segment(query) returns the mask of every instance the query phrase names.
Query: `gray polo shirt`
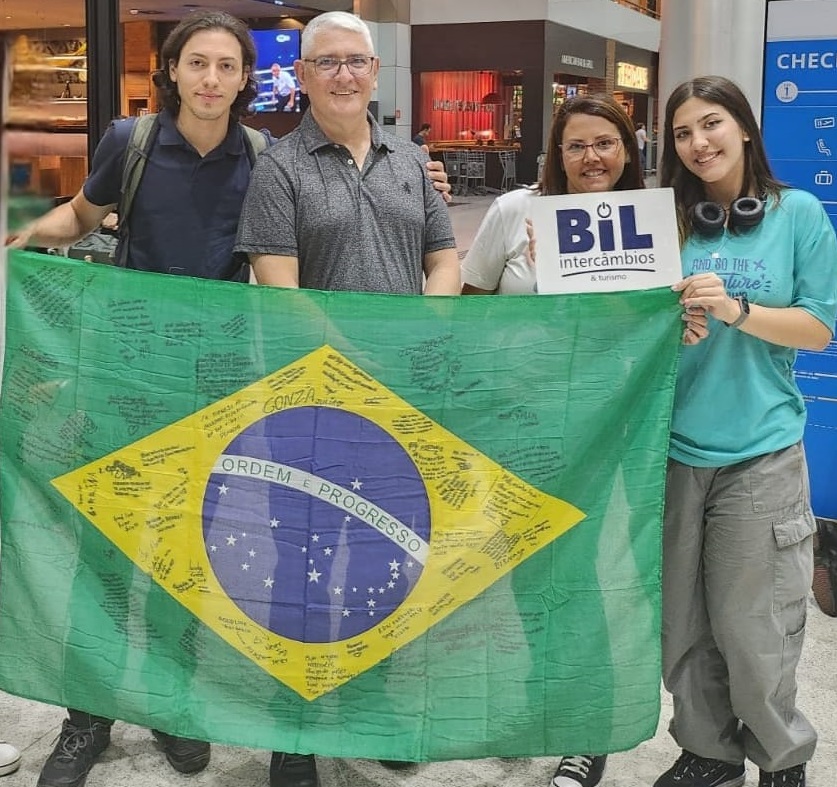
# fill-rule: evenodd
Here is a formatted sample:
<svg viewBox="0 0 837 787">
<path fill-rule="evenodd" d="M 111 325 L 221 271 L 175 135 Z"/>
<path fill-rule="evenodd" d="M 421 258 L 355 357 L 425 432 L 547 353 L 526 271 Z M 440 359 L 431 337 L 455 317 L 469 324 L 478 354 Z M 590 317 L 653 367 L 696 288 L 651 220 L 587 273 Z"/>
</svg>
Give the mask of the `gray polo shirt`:
<svg viewBox="0 0 837 787">
<path fill-rule="evenodd" d="M 426 154 L 410 142 L 383 131 L 370 114 L 371 148 L 362 169 L 358 169 L 347 148 L 330 142 L 308 111 L 297 128 L 259 156 L 253 171 L 239 226 L 236 252 L 298 257 L 301 288 L 420 294 L 423 287 L 423 261 L 425 254 L 456 246 L 446 206 L 426 175 Z"/>
</svg>

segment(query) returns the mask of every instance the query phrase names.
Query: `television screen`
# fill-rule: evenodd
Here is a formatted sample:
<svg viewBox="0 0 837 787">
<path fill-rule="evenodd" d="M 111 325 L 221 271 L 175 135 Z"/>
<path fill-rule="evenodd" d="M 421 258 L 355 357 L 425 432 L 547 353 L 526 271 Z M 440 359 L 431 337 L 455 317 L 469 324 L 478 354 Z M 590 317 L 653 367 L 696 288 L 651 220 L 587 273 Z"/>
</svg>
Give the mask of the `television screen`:
<svg viewBox="0 0 837 787">
<path fill-rule="evenodd" d="M 259 92 L 251 108 L 257 112 L 299 112 L 301 94 L 294 74 L 293 63 L 300 55 L 300 31 L 295 29 L 252 30 L 257 53 L 255 75 Z"/>
</svg>

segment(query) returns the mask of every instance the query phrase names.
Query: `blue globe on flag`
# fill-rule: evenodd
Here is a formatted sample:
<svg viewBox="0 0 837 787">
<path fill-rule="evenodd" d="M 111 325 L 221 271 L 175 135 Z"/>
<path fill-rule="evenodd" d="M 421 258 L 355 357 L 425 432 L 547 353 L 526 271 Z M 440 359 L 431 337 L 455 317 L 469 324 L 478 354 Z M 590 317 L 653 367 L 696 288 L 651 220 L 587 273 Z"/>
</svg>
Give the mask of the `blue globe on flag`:
<svg viewBox="0 0 837 787">
<path fill-rule="evenodd" d="M 419 579 L 427 555 L 430 532 L 430 508 L 423 478 L 409 455 L 391 435 L 365 416 L 332 407 L 307 406 L 287 409 L 269 415 L 247 427 L 229 443 L 210 476 L 203 499 L 203 535 L 210 564 L 226 594 L 248 617 L 276 634 L 299 642 L 322 643 L 352 638 L 380 624 L 401 605 Z"/>
</svg>

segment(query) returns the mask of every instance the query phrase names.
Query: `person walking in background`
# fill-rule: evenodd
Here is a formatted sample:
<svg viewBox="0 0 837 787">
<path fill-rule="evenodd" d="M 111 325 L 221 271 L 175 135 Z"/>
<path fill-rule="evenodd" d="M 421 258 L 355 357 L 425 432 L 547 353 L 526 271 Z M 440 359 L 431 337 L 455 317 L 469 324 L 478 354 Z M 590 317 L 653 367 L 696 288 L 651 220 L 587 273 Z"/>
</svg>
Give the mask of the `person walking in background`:
<svg viewBox="0 0 837 787">
<path fill-rule="evenodd" d="M 462 264 L 463 294 L 532 294 L 536 281 L 531 239 L 526 224 L 532 202 L 537 196 L 616 191 L 644 188 L 636 137 L 629 117 L 612 97 L 603 94 L 574 97 L 563 103 L 555 113 L 549 135 L 545 164 L 540 182 L 533 188 L 514 190 L 498 197 L 489 209 Z M 606 764 L 606 755 L 581 754 L 562 757 L 552 780 L 553 787 L 594 787 L 600 783 Z M 687 315 L 688 321 L 683 340 L 690 343 L 705 335 L 705 318 L 698 315 Z"/>
<path fill-rule="evenodd" d="M 0 740 L 0 777 L 14 773 L 19 769 L 21 760 L 20 752 L 12 745 L 4 741 Z"/>
<path fill-rule="evenodd" d="M 292 111 L 295 105 L 296 89 L 296 84 L 293 77 L 286 71 L 284 71 L 278 63 L 273 63 L 271 67 L 271 73 L 272 93 L 274 102 L 274 111 L 278 112 L 287 111 Z"/>
<path fill-rule="evenodd" d="M 658 778 L 654 787 L 740 787 L 745 781 L 745 758 L 760 768 L 759 787 L 805 787 L 805 765 L 815 752 L 816 731 L 796 706 L 796 671 L 804 636 L 808 594 L 813 572 L 812 538 L 815 530 L 802 442 L 806 408 L 792 372 L 797 349 L 821 350 L 830 342 L 837 309 L 837 240 L 828 217 L 814 195 L 782 185 L 771 173 L 755 117 L 741 89 L 724 77 L 706 76 L 676 86 L 666 105 L 661 184 L 674 190 L 682 242 L 683 280 L 675 286 L 685 307 L 701 307 L 711 315 L 709 336 L 697 346 L 685 348 L 680 361 L 674 404 L 664 523 L 663 582 L 663 679 L 674 701 L 670 732 L 683 751 L 673 766 Z"/>
<path fill-rule="evenodd" d="M 420 128 L 417 134 L 414 136 L 412 141 L 417 145 L 422 146 L 427 144 L 427 138 L 431 130 L 431 125 L 428 123 L 423 123 Z"/>
<path fill-rule="evenodd" d="M 635 137 L 636 136 L 641 169 L 644 173 L 647 169 L 647 159 L 646 155 L 647 141 L 647 134 L 645 128 L 645 124 L 639 121 L 636 125 Z"/>
<path fill-rule="evenodd" d="M 257 162 L 243 208 L 235 251 L 248 254 L 258 283 L 283 287 L 403 294 L 454 295 L 460 291 L 459 265 L 449 216 L 443 201 L 425 181 L 426 153 L 414 145 L 382 130 L 367 109 L 379 68 L 368 27 L 357 17 L 345 12 L 329 12 L 314 18 L 302 32 L 301 57 L 295 64 L 297 81 L 311 103 L 299 126 L 268 151 Z M 270 767 L 270 787 L 317 787 L 319 782 L 314 754 L 274 752 Z M 390 767 L 401 767 L 401 763 L 385 762 Z"/>
</svg>

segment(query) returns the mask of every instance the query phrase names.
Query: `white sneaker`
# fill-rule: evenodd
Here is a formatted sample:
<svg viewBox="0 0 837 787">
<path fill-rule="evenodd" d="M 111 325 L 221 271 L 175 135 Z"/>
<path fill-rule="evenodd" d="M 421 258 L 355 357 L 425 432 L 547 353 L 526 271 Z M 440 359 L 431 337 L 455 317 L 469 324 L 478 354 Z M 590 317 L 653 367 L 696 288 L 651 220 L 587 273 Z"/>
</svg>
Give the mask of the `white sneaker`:
<svg viewBox="0 0 837 787">
<path fill-rule="evenodd" d="M 576 755 L 572 756 L 566 756 L 562 758 L 552 780 L 551 787 L 595 787 L 600 783 L 605 767 L 607 759 L 606 755 Z"/>
<path fill-rule="evenodd" d="M 0 776 L 8 775 L 17 771 L 20 765 L 21 757 L 20 752 L 13 746 L 3 741 L 0 741 Z"/>
</svg>

